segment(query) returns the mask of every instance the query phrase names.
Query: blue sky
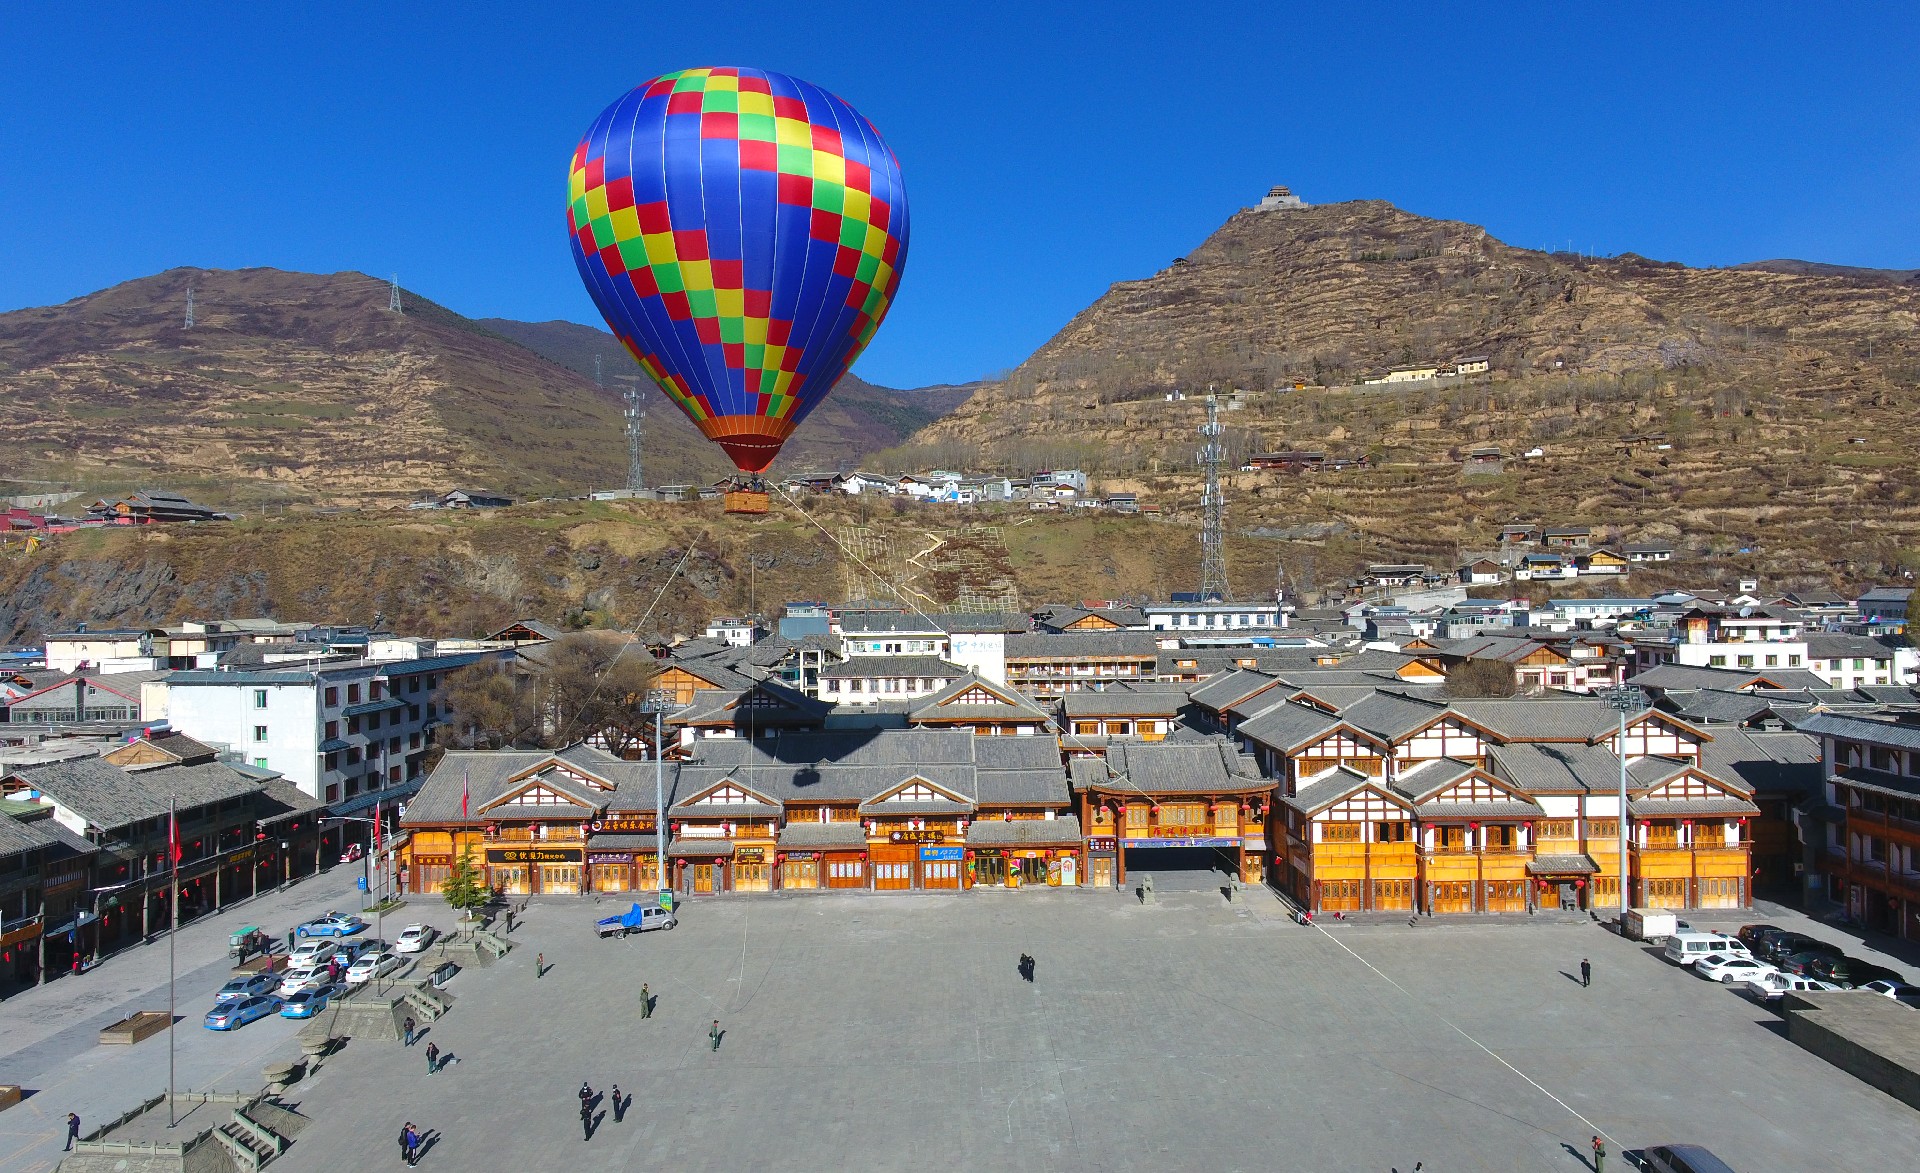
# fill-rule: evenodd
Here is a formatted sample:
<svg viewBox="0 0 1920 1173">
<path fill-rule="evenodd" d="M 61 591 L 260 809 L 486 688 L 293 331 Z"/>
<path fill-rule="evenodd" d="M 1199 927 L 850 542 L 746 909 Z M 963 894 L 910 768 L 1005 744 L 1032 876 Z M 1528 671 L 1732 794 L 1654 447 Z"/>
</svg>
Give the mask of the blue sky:
<svg viewBox="0 0 1920 1173">
<path fill-rule="evenodd" d="M 1154 272 L 1279 181 L 1315 202 L 1378 197 L 1419 213 L 1481 223 L 1507 242 L 1717 264 L 1780 256 L 1889 267 L 1920 267 L 1920 70 L 1920 6 L 1652 5 L 1537 5 L 1543 14 L 1513 16 L 1493 5 L 1279 4 L 663 4 L 546 6 L 326 4 L 267 16 L 268 5 L 11 5 L 0 40 L 0 309 L 47 304 L 175 265 L 398 273 L 406 286 L 468 315 L 599 321 L 574 272 L 564 236 L 564 166 L 592 117 L 624 90 L 666 70 L 700 64 L 753 65 L 797 74 L 840 94 L 874 121 L 900 157 L 914 212 L 910 258 L 895 309 L 856 371 L 900 387 L 969 379 L 1014 365 L 1114 282 Z"/>
</svg>

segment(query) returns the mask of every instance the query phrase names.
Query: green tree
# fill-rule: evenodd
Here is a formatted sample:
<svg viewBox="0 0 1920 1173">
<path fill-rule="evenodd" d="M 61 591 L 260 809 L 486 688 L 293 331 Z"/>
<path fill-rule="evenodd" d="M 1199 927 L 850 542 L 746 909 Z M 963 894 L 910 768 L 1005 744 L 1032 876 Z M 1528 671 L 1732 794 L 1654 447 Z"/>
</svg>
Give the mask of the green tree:
<svg viewBox="0 0 1920 1173">
<path fill-rule="evenodd" d="M 451 908 L 462 913 L 483 907 L 492 899 L 492 893 L 485 884 L 470 849 L 455 857 L 446 880 L 441 884 L 441 892 Z"/>
</svg>

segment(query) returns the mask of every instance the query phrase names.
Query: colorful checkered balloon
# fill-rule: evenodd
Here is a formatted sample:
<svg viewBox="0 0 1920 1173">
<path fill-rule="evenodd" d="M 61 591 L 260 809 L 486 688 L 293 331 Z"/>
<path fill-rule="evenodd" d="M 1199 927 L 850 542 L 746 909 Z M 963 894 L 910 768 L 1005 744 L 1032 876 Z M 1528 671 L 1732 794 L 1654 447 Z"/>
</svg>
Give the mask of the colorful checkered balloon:
<svg viewBox="0 0 1920 1173">
<path fill-rule="evenodd" d="M 871 124 L 844 101 L 804 81 L 776 73 L 740 68 L 696 68 L 663 75 L 629 92 L 602 113 L 573 153 L 569 181 L 569 227 L 578 270 L 607 323 L 657 385 L 747 473 L 763 472 L 797 425 L 820 403 L 867 345 L 889 309 L 905 262 L 908 209 L 897 161 Z"/>
</svg>

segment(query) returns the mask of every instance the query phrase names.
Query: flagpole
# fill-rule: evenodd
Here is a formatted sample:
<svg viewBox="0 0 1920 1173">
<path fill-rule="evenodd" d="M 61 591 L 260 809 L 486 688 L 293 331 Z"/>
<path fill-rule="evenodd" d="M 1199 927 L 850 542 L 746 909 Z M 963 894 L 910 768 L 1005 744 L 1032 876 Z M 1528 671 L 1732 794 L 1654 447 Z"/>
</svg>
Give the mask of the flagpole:
<svg viewBox="0 0 1920 1173">
<path fill-rule="evenodd" d="M 171 914 L 169 928 L 169 1008 L 168 1012 L 169 1070 L 168 1088 L 169 1128 L 176 1126 L 174 1025 L 177 1018 L 175 996 L 176 956 L 175 944 L 178 934 L 179 903 L 178 880 L 178 867 L 180 856 L 177 816 L 177 796 L 170 796 L 168 853 L 171 867 Z"/>
</svg>

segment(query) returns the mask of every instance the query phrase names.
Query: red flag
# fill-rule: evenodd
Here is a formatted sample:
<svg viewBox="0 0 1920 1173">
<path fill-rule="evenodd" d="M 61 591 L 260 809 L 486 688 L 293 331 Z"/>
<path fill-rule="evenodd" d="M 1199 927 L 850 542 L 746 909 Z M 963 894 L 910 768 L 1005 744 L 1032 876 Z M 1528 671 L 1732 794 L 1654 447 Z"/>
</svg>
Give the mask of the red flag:
<svg viewBox="0 0 1920 1173">
<path fill-rule="evenodd" d="M 462 818 L 467 819 L 468 811 L 470 795 L 470 771 L 463 770 Z"/>
<path fill-rule="evenodd" d="M 177 813 L 170 813 L 169 826 L 169 858 L 172 864 L 176 865 L 181 861 L 182 857 L 177 821 Z"/>
<path fill-rule="evenodd" d="M 373 847 L 377 856 L 381 845 L 381 804 L 377 800 L 376 804 L 373 825 Z"/>
</svg>

